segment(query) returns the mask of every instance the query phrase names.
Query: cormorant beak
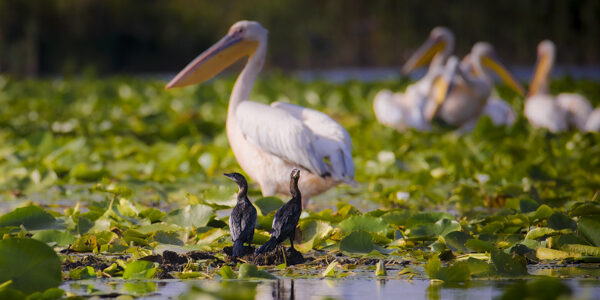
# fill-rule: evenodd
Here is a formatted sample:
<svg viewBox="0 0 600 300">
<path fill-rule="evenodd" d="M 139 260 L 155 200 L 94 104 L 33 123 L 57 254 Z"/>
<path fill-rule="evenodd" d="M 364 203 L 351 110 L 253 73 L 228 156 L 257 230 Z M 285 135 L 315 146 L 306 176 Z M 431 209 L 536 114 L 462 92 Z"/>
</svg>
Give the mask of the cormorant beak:
<svg viewBox="0 0 600 300">
<path fill-rule="evenodd" d="M 295 178 L 293 179 L 298 180 L 300 176 L 300 170 L 298 169 L 293 169 L 291 174 L 292 178 Z"/>
<path fill-rule="evenodd" d="M 481 58 L 481 63 L 492 70 L 512 89 L 517 93 L 523 97 L 525 93 L 523 88 L 517 81 L 495 56 L 496 55 L 483 55 Z"/>
<path fill-rule="evenodd" d="M 531 97 L 539 92 L 546 77 L 550 70 L 550 58 L 548 54 L 540 51 L 536 65 L 533 79 L 529 88 L 528 95 L 526 96 Z"/>
<path fill-rule="evenodd" d="M 224 175 L 232 180 L 237 182 L 235 178 L 233 173 L 224 173 Z"/>
<path fill-rule="evenodd" d="M 231 32 L 215 44 L 198 56 L 181 71 L 166 85 L 165 89 L 190 85 L 201 83 L 210 79 L 235 62 L 244 56 L 251 55 L 256 49 L 258 42 L 249 41 L 243 38 L 242 34 L 239 31 Z"/>
<path fill-rule="evenodd" d="M 406 75 L 407 74 L 423 66 L 424 66 L 432 60 L 435 54 L 443 50 L 446 46 L 446 42 L 439 37 L 435 38 L 430 37 L 409 59 L 404 65 L 402 69 L 402 73 Z"/>
</svg>

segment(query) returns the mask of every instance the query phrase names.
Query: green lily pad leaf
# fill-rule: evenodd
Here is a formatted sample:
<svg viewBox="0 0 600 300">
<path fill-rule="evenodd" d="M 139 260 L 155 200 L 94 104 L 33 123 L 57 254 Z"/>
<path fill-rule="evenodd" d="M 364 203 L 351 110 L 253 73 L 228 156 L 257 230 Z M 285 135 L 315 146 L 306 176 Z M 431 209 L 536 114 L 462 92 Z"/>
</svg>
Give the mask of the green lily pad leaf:
<svg viewBox="0 0 600 300">
<path fill-rule="evenodd" d="M 580 256 L 579 254 L 556 250 L 543 247 L 538 247 L 536 251 L 536 255 L 538 259 L 543 260 L 560 260 L 568 258 Z"/>
<path fill-rule="evenodd" d="M 415 227 L 411 229 L 407 230 L 407 234 L 411 237 L 434 237 L 439 235 L 444 236 L 451 232 L 457 231 L 461 229 L 460 225 L 457 221 L 444 218 L 440 220 L 433 224 L 422 224 Z"/>
<path fill-rule="evenodd" d="M 470 252 L 469 251 L 465 245 L 468 240 L 473 239 L 474 238 L 470 235 L 464 232 L 460 231 L 455 231 L 447 234 L 444 238 L 448 247 L 449 247 L 454 251 L 460 251 L 464 253 Z"/>
<path fill-rule="evenodd" d="M 360 215 L 356 216 L 352 216 L 339 223 L 338 225 L 342 230 L 343 233 L 349 233 L 355 231 L 363 231 L 377 233 L 383 232 L 387 231 L 388 225 L 382 218 L 368 216 L 366 215 Z"/>
<path fill-rule="evenodd" d="M 72 269 L 69 272 L 69 278 L 73 280 L 78 280 L 92 278 L 97 278 L 96 273 L 93 267 L 89 266 L 85 266 L 87 267 L 80 267 Z"/>
<path fill-rule="evenodd" d="M 325 270 L 321 273 L 321 277 L 335 277 L 335 271 L 336 265 L 337 267 L 339 263 L 338 263 L 337 259 L 333 261 L 332 261 Z"/>
<path fill-rule="evenodd" d="M 410 212 L 406 210 L 394 210 L 387 212 L 380 216 L 381 217 L 389 224 L 400 226 L 406 224 L 410 217 Z"/>
<path fill-rule="evenodd" d="M 40 231 L 35 233 L 32 237 L 34 239 L 39 240 L 46 243 L 53 243 L 59 246 L 67 246 L 71 244 L 76 240 L 75 236 L 70 233 L 66 231 L 56 230 L 46 230 Z"/>
<path fill-rule="evenodd" d="M 495 250 L 496 250 L 496 247 L 491 244 L 491 243 L 477 239 L 470 239 L 465 242 L 465 246 L 470 249 L 476 252 L 486 252 L 490 253 Z"/>
<path fill-rule="evenodd" d="M 22 292 L 18 290 L 10 288 L 4 288 L 0 289 L 0 299 L 22 300 L 28 299 L 27 298 L 27 296 Z"/>
<path fill-rule="evenodd" d="M 537 221 L 546 219 L 550 217 L 554 212 L 550 207 L 545 204 L 543 204 L 538 207 L 533 215 L 530 219 L 531 220 L 537 220 Z"/>
<path fill-rule="evenodd" d="M 333 229 L 330 224 L 322 221 L 314 220 L 310 220 L 305 222 L 301 222 L 300 227 L 302 234 L 302 239 L 300 244 L 296 244 L 296 248 L 301 252 L 305 252 L 309 251 L 319 244 L 331 231 Z"/>
<path fill-rule="evenodd" d="M 282 200 L 276 197 L 264 197 L 257 199 L 254 203 L 259 209 L 262 215 L 265 216 L 274 211 L 275 211 L 281 207 L 284 203 Z"/>
<path fill-rule="evenodd" d="M 42 295 L 41 299 L 46 300 L 54 300 L 61 299 L 65 293 L 65 291 L 59 288 L 50 288 L 43 292 Z"/>
<path fill-rule="evenodd" d="M 549 217 L 547 221 L 547 225 L 548 227 L 556 230 L 567 229 L 575 230 L 577 227 L 577 223 L 569 217 L 563 214 L 559 213 L 554 213 Z"/>
<path fill-rule="evenodd" d="M 568 244 L 570 245 L 565 245 L 561 247 L 561 250 L 572 253 L 578 253 L 582 255 L 596 256 L 600 256 L 600 247 L 588 246 L 589 245 Z"/>
<path fill-rule="evenodd" d="M 371 235 L 367 232 L 361 231 L 357 231 L 351 233 L 347 236 L 340 242 L 339 249 L 346 252 L 353 253 L 370 253 L 374 248 L 374 246 Z"/>
<path fill-rule="evenodd" d="M 540 205 L 535 200 L 527 198 L 520 200 L 520 208 L 521 212 L 525 213 L 532 212 L 536 211 Z"/>
<path fill-rule="evenodd" d="M 578 223 L 578 228 L 580 233 L 589 241 L 595 246 L 600 247 L 600 219 L 597 217 L 584 216 L 586 217 L 580 217 Z"/>
<path fill-rule="evenodd" d="M 444 219 L 452 220 L 456 219 L 451 214 L 440 212 L 423 212 L 421 213 L 417 213 L 410 217 L 406 223 L 406 227 L 411 228 L 423 224 L 432 224 Z"/>
<path fill-rule="evenodd" d="M 105 169 L 98 167 L 93 166 L 88 168 L 88 165 L 84 163 L 80 163 L 73 167 L 69 175 L 70 176 L 79 180 L 83 181 L 94 182 L 100 180 L 104 176 L 108 175 L 110 173 Z"/>
<path fill-rule="evenodd" d="M 499 299 L 502 300 L 519 300 L 530 299 L 534 300 L 537 299 L 541 300 L 543 299 L 554 300 L 562 297 L 560 296 L 570 296 L 572 292 L 569 286 L 562 282 L 562 280 L 558 278 L 548 277 L 543 277 L 531 282 L 519 281 L 507 288 Z"/>
<path fill-rule="evenodd" d="M 257 266 L 252 264 L 244 263 L 239 268 L 239 272 L 238 279 L 249 279 L 253 278 L 272 279 L 277 279 L 277 277 L 263 270 L 259 270 Z"/>
<path fill-rule="evenodd" d="M 0 217 L 0 227 L 11 226 L 19 226 L 23 225 L 27 230 L 32 230 L 47 229 L 54 228 L 56 224 L 56 219 L 50 214 L 43 209 L 37 206 L 28 206 L 19 208 Z"/>
<path fill-rule="evenodd" d="M 142 218 L 147 218 L 152 223 L 160 222 L 165 216 L 166 214 L 162 211 L 158 209 L 154 208 L 146 208 L 139 213 L 139 217 Z"/>
<path fill-rule="evenodd" d="M 529 231 L 525 237 L 525 239 L 529 239 L 533 240 L 547 238 L 547 237 L 561 234 L 561 232 L 550 228 L 543 227 L 539 227 L 533 229 Z"/>
<path fill-rule="evenodd" d="M 236 275 L 233 270 L 229 266 L 225 265 L 221 267 L 218 273 L 220 274 L 223 279 L 235 279 L 236 277 Z"/>
<path fill-rule="evenodd" d="M 384 261 L 380 259 L 376 266 L 375 275 L 376 276 L 386 276 L 387 274 L 387 272 L 385 266 Z"/>
<path fill-rule="evenodd" d="M 491 265 L 485 261 L 480 259 L 472 258 L 474 257 L 469 257 L 468 259 L 463 262 L 468 266 L 471 275 L 477 275 L 488 274 L 491 270 Z"/>
<path fill-rule="evenodd" d="M 166 216 L 165 221 L 168 223 L 172 223 L 178 225 L 182 227 L 201 227 L 206 226 L 212 217 L 214 217 L 214 210 L 210 207 L 205 205 L 197 204 L 195 205 L 189 205 L 181 209 L 174 210 Z"/>
<path fill-rule="evenodd" d="M 553 237 L 552 236 L 551 243 L 552 247 L 550 248 L 559 249 L 565 245 L 572 244 L 586 245 L 590 245 L 584 238 L 577 235 L 571 234 L 565 234 Z"/>
<path fill-rule="evenodd" d="M 583 203 L 577 203 L 572 206 L 569 212 L 569 215 L 574 217 L 579 216 L 585 216 L 600 215 L 600 204 L 598 203 L 590 202 L 587 202 Z"/>
<path fill-rule="evenodd" d="M 8 238 L 10 239 L 0 240 L 0 282 L 4 282 L 12 280 L 10 287 L 27 293 L 40 292 L 50 288 L 56 287 L 60 284 L 62 277 L 60 260 L 52 248 L 40 241 L 27 238 Z"/>
<path fill-rule="evenodd" d="M 432 279 L 436 279 L 441 280 L 447 282 L 461 282 L 470 280 L 471 275 L 469 267 L 467 263 L 462 262 L 458 262 L 452 265 L 445 267 L 442 266 L 439 256 L 436 254 L 430 258 L 425 266 L 425 271 L 428 276 Z"/>
<path fill-rule="evenodd" d="M 487 224 L 482 228 L 481 233 L 494 234 L 498 232 L 504 228 L 504 223 L 499 221 L 494 221 Z"/>
<path fill-rule="evenodd" d="M 123 275 L 123 279 L 148 279 L 153 277 L 157 270 L 154 266 L 153 262 L 142 260 L 137 260 L 126 265 Z"/>
<path fill-rule="evenodd" d="M 90 234 L 86 234 L 77 239 L 71 246 L 70 249 L 77 252 L 90 252 L 95 250 L 99 250 L 103 246 L 109 245 L 109 243 L 112 243 L 118 239 L 118 235 L 112 232 L 107 231 Z"/>
<path fill-rule="evenodd" d="M 524 257 L 517 255 L 510 255 L 498 250 L 491 252 L 491 262 L 495 269 L 498 274 L 508 276 L 514 276 L 527 275 L 526 261 Z"/>
</svg>

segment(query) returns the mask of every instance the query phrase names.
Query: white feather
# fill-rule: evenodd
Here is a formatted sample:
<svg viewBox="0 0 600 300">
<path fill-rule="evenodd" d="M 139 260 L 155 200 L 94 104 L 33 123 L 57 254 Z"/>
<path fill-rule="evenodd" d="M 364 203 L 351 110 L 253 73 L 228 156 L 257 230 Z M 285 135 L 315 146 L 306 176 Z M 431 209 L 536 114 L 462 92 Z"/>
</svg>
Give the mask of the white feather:
<svg viewBox="0 0 600 300">
<path fill-rule="evenodd" d="M 485 108 L 484 106 L 483 114 L 488 116 L 492 119 L 493 123 L 497 126 L 504 125 L 512 125 L 516 119 L 516 115 L 512 107 L 508 103 L 501 99 L 494 97 L 490 97 L 487 101 Z"/>
<path fill-rule="evenodd" d="M 600 108 L 597 108 L 592 111 L 588 117 L 587 122 L 586 120 L 585 130 L 589 132 L 600 132 Z"/>
<path fill-rule="evenodd" d="M 329 161 L 329 172 L 335 179 L 353 183 L 354 173 L 354 166 L 351 154 L 352 146 L 351 138 L 346 130 L 338 123 L 326 114 L 318 111 L 292 104 L 281 102 L 276 102 L 271 104 L 273 108 L 283 110 L 304 124 L 311 132 L 314 138 L 313 143 L 315 151 L 320 159 L 327 158 Z"/>
<path fill-rule="evenodd" d="M 563 93 L 556 96 L 557 102 L 560 107 L 567 112 L 567 122 L 571 127 L 575 127 L 580 130 L 585 130 L 587 120 L 593 109 L 591 105 L 587 99 L 582 96 L 578 94 L 570 93 Z"/>
<path fill-rule="evenodd" d="M 260 149 L 291 163 L 298 165 L 317 175 L 325 176 L 328 170 L 325 162 L 315 147 L 316 138 L 312 131 L 299 120 L 287 112 L 283 110 L 260 103 L 245 101 L 238 104 L 236 111 L 236 117 L 237 123 L 244 137 L 251 143 Z"/>
<path fill-rule="evenodd" d="M 543 94 L 539 94 L 528 98 L 525 103 L 524 112 L 525 115 L 531 124 L 535 127 L 540 127 L 545 128 L 552 132 L 556 132 L 565 131 L 567 128 L 567 124 L 566 120 L 567 112 L 561 108 L 552 96 Z"/>
</svg>

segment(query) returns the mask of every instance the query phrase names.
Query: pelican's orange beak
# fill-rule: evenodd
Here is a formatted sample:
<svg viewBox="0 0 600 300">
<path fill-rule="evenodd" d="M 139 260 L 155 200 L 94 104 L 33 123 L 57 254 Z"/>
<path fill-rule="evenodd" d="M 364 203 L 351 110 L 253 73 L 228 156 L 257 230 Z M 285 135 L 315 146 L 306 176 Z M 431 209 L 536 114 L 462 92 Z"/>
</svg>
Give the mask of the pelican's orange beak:
<svg viewBox="0 0 600 300">
<path fill-rule="evenodd" d="M 550 71 L 550 58 L 548 54 L 543 52 L 538 56 L 538 60 L 536 64 L 534 76 L 528 91 L 528 98 L 540 92 L 540 90 L 545 81 L 547 76 Z"/>
<path fill-rule="evenodd" d="M 518 82 L 502 64 L 495 56 L 485 55 L 481 57 L 481 63 L 492 70 L 512 89 L 517 93 L 522 96 L 524 96 L 525 92 L 522 86 Z"/>
<path fill-rule="evenodd" d="M 437 53 L 443 50 L 446 46 L 446 42 L 440 38 L 434 38 L 430 37 L 409 59 L 405 64 L 402 69 L 402 74 L 407 74 L 429 63 Z"/>
<path fill-rule="evenodd" d="M 258 46 L 258 42 L 249 41 L 243 38 L 239 32 L 234 32 L 228 34 L 215 44 L 198 56 L 181 71 L 166 85 L 165 89 L 177 87 L 182 87 L 190 85 L 202 83 L 210 79 L 241 58 L 252 54 Z"/>
</svg>

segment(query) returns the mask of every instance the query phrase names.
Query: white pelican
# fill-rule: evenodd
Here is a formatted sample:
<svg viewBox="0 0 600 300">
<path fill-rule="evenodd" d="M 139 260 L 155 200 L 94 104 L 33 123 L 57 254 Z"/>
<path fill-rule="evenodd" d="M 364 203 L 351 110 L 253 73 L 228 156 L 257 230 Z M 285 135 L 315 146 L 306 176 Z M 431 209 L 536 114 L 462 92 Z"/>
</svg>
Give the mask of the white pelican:
<svg viewBox="0 0 600 300">
<path fill-rule="evenodd" d="M 511 88 L 516 92 L 522 95 L 524 90 L 519 84 L 499 61 L 495 52 L 490 44 L 485 42 L 478 42 L 473 47 L 469 55 L 472 66 L 473 73 L 467 71 L 468 69 L 463 66 L 458 69 L 457 75 L 452 82 L 449 93 L 445 101 L 435 109 L 437 116 L 450 125 L 458 126 L 470 124 L 473 124 L 484 111 L 487 101 L 491 94 L 493 87 L 493 82 L 489 69 L 495 73 Z"/>
<path fill-rule="evenodd" d="M 549 94 L 549 77 L 554 63 L 555 55 L 555 46 L 553 42 L 549 40 L 544 40 L 538 44 L 538 60 L 534 75 L 525 104 L 524 113 L 534 127 L 542 127 L 554 132 L 558 132 L 566 130 L 570 127 L 575 127 L 581 130 L 585 130 L 587 120 L 592 110 L 588 100 L 577 94 L 566 93 L 560 94 L 555 97 Z"/>
<path fill-rule="evenodd" d="M 600 132 L 600 108 L 596 108 L 591 112 L 585 125 L 585 130 L 589 132 Z"/>
<path fill-rule="evenodd" d="M 247 174 L 259 183 L 263 196 L 269 196 L 277 194 L 290 195 L 289 180 L 289 173 L 294 168 L 305 170 L 299 184 L 301 192 L 307 199 L 343 182 L 353 184 L 354 166 L 351 154 L 352 145 L 350 137 L 345 129 L 331 118 L 323 113 L 291 104 L 278 102 L 270 105 L 249 101 L 252 88 L 265 60 L 268 31 L 257 22 L 249 21 L 240 21 L 231 26 L 227 35 L 191 62 L 167 84 L 166 89 L 201 83 L 208 80 L 241 58 L 248 56 L 248 60 L 243 70 L 237 79 L 230 97 L 226 126 L 229 143 L 238 162 Z"/>
<path fill-rule="evenodd" d="M 514 124 L 516 120 L 516 114 L 514 110 L 509 103 L 500 98 L 493 95 L 489 98 L 488 98 L 482 112 L 482 116 L 485 115 L 489 116 L 495 126 L 510 125 Z M 473 66 L 470 59 L 470 55 L 468 53 L 463 59 L 461 63 L 461 67 L 465 73 L 475 73 Z M 471 127 L 475 126 L 477 121 L 474 121 Z"/>
<path fill-rule="evenodd" d="M 394 93 L 388 90 L 383 90 L 377 93 L 374 99 L 374 112 L 379 122 L 383 124 L 397 129 L 401 131 L 411 128 L 422 131 L 427 131 L 431 129 L 429 120 L 427 119 L 426 104 L 430 99 L 433 83 L 443 72 L 447 60 L 453 51 L 454 45 L 454 36 L 450 30 L 444 27 L 437 27 L 432 30 L 428 39 L 411 57 L 403 67 L 402 72 L 407 74 L 429 63 L 429 69 L 425 76 L 412 85 L 408 86 L 404 93 Z"/>
</svg>

